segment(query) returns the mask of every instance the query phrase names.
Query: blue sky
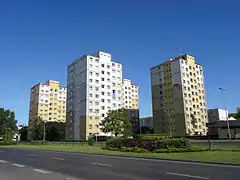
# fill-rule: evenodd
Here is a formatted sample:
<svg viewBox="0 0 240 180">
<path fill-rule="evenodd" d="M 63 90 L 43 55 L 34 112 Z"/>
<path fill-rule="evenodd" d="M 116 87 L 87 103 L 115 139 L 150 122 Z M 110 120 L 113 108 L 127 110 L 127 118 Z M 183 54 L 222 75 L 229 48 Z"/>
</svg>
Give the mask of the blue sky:
<svg viewBox="0 0 240 180">
<path fill-rule="evenodd" d="M 71 1 L 25 0 L 19 1 L 10 0 L 1 2 L 0 11 L 0 107 L 13 109 L 20 124 L 27 123 L 28 118 L 29 100 L 31 86 L 39 82 L 44 82 L 49 79 L 58 80 L 66 86 L 66 69 L 69 64 L 81 55 L 101 50 L 113 54 L 113 60 L 123 63 L 123 75 L 140 85 L 140 116 L 152 115 L 151 104 L 150 81 L 149 68 L 162 62 L 169 58 L 179 55 L 179 49 L 196 57 L 196 62 L 203 65 L 204 69 L 208 108 L 224 107 L 224 95 L 217 91 L 218 87 L 223 87 L 227 89 L 226 97 L 227 105 L 230 111 L 235 111 L 236 106 L 240 105 L 239 80 L 239 72 L 240 60 L 239 56 L 240 48 L 239 44 L 240 36 L 240 17 L 239 8 L 240 4 L 237 0 L 233 1 L 185 0 L 153 1 L 123 0 L 119 1 L 113 0 L 90 1 L 69 0 Z"/>
</svg>

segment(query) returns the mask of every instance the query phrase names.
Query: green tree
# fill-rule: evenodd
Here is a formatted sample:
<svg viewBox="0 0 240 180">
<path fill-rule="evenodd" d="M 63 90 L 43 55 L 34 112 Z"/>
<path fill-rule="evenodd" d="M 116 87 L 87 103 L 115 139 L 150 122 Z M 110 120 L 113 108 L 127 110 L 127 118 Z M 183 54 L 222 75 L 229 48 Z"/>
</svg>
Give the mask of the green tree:
<svg viewBox="0 0 240 180">
<path fill-rule="evenodd" d="M 102 121 L 100 125 L 101 127 L 101 131 L 105 133 L 110 133 L 115 135 L 116 138 L 119 135 L 129 136 L 132 134 L 131 125 L 131 124 L 128 118 L 128 115 L 125 109 L 123 107 L 122 109 L 114 110 L 109 111 L 106 118 Z"/>
<path fill-rule="evenodd" d="M 15 114 L 14 112 L 9 110 L 5 110 L 4 108 L 0 108 L 0 137 L 4 139 L 12 140 L 12 138 L 14 134 L 17 130 L 17 121 L 15 119 Z"/>
<path fill-rule="evenodd" d="M 44 131 L 44 123 L 40 117 L 39 117 L 35 119 L 30 121 L 28 127 L 28 131 L 29 135 L 28 136 L 29 140 L 41 140 L 43 139 Z"/>
</svg>

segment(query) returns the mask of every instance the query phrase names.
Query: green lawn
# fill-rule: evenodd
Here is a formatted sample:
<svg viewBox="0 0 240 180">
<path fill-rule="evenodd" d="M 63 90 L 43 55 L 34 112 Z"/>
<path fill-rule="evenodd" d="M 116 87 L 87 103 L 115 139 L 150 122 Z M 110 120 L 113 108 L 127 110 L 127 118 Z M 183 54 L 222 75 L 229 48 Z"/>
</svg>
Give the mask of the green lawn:
<svg viewBox="0 0 240 180">
<path fill-rule="evenodd" d="M 12 147 L 16 148 L 33 149 L 44 150 L 63 151 L 78 152 L 82 152 L 98 154 L 116 155 L 127 156 L 143 157 L 148 158 L 166 158 L 170 159 L 187 160 L 192 160 L 204 162 L 226 163 L 236 164 L 240 165 L 240 152 L 240 147 L 213 147 L 214 151 L 195 152 L 179 153 L 141 153 L 121 152 L 105 150 L 101 149 L 99 145 L 97 146 L 80 145 L 78 144 L 74 146 L 70 144 L 66 145 L 53 144 L 45 145 L 26 145 L 20 144 L 22 145 L 18 145 L 4 146 L 2 147 Z M 231 151 L 229 150 L 239 150 L 239 151 Z"/>
</svg>

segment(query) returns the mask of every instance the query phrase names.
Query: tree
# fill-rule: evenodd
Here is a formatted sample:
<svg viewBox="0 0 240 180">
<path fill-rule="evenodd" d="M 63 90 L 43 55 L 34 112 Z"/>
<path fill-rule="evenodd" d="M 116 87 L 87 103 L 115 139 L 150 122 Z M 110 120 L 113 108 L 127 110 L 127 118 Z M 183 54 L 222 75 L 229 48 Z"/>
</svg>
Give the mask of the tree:
<svg viewBox="0 0 240 180">
<path fill-rule="evenodd" d="M 123 107 L 122 109 L 114 110 L 110 110 L 108 113 L 106 118 L 100 123 L 101 129 L 102 132 L 106 133 L 110 133 L 115 135 L 116 138 L 119 135 L 130 136 L 132 132 L 131 131 L 131 124 L 128 118 L 128 115 L 125 109 Z"/>
<path fill-rule="evenodd" d="M 40 117 L 39 117 L 35 119 L 30 121 L 29 123 L 28 130 L 29 135 L 28 135 L 29 140 L 42 140 L 44 135 L 44 123 Z"/>
<path fill-rule="evenodd" d="M 8 110 L 4 110 L 4 108 L 0 108 L 0 137 L 4 139 L 7 139 L 12 140 L 12 138 L 14 134 L 17 130 L 17 121 L 15 119 L 15 113 L 12 111 Z"/>
<path fill-rule="evenodd" d="M 192 114 L 190 115 L 191 119 L 191 124 L 194 129 L 198 128 L 197 127 L 197 120 L 194 114 Z"/>
</svg>

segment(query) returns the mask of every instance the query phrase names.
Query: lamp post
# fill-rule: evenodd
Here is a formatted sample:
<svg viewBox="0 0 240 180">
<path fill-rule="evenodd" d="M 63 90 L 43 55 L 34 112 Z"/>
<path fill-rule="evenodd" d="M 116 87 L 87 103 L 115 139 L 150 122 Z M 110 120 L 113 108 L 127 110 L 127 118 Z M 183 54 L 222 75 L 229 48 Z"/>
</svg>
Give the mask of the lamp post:
<svg viewBox="0 0 240 180">
<path fill-rule="evenodd" d="M 224 107 L 226 115 L 227 126 L 228 130 L 228 136 L 230 142 L 231 140 L 231 133 L 229 123 L 228 115 L 226 105 L 226 100 L 225 98 Z M 226 92 L 226 89 L 222 88 L 220 88 L 218 89 L 222 92 Z"/>
<path fill-rule="evenodd" d="M 46 130 L 45 126 L 46 124 L 46 120 L 42 121 L 44 122 L 44 128 L 43 141 L 45 141 L 46 137 Z"/>
</svg>

